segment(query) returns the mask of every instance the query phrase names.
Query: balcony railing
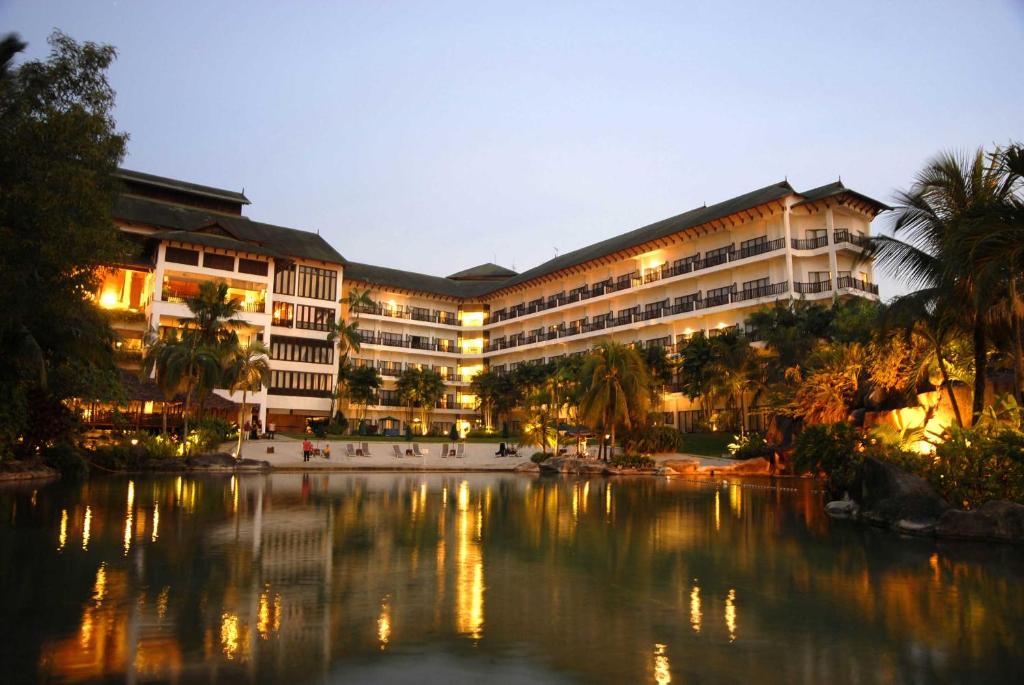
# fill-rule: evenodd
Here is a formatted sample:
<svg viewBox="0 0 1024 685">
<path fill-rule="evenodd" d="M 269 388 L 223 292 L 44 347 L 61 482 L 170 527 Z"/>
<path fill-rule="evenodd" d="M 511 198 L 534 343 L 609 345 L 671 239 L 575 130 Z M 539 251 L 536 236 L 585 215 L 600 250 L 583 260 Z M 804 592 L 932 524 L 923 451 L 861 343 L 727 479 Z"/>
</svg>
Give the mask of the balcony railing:
<svg viewBox="0 0 1024 685">
<path fill-rule="evenodd" d="M 352 308 L 353 313 L 360 314 L 369 314 L 386 317 L 456 326 L 460 325 L 456 313 L 442 310 L 427 311 L 414 311 L 410 309 L 391 307 L 377 304 L 370 306 L 363 305 Z"/>
<path fill-rule="evenodd" d="M 812 282 L 794 282 L 794 290 L 799 294 L 810 294 L 826 292 L 830 291 L 832 288 L 832 283 L 831 279 L 825 279 L 827 280 Z"/>
<path fill-rule="evenodd" d="M 858 290 L 872 294 L 877 295 L 879 291 L 877 285 L 866 281 L 848 276 L 842 276 L 837 279 L 837 289 L 845 288 Z"/>
<path fill-rule="evenodd" d="M 694 255 L 671 265 L 667 262 L 644 273 L 634 272 L 576 289 L 565 295 L 560 294 L 546 299 L 542 298 L 493 311 L 489 323 L 496 323 L 590 299 L 609 293 L 619 292 L 661 280 L 714 267 L 723 264 L 779 250 L 785 246 L 785 238 L 779 238 L 774 240 L 721 251 L 701 259 L 699 255 Z"/>
<path fill-rule="evenodd" d="M 833 236 L 835 244 L 845 243 L 849 243 L 862 248 L 866 248 L 870 243 L 870 239 L 865 236 L 853 233 L 847 229 L 836 229 Z"/>
<path fill-rule="evenodd" d="M 378 335 L 371 331 L 360 331 L 360 342 L 364 344 L 414 349 L 419 350 L 458 353 L 458 348 L 455 340 L 439 339 L 428 340 L 420 339 L 415 340 L 408 338 L 395 337 Z"/>
<path fill-rule="evenodd" d="M 810 238 L 805 238 L 801 239 L 797 238 L 792 239 L 792 248 L 797 249 L 806 250 L 819 248 L 828 245 L 828 240 L 827 235 L 819 235 L 821 236 Z"/>
<path fill-rule="evenodd" d="M 483 348 L 485 352 L 499 351 L 533 343 L 576 336 L 587 333 L 625 326 L 630 324 L 748 300 L 780 295 L 788 293 L 788 281 L 705 297 L 691 299 L 671 305 L 661 302 L 659 307 L 644 311 L 635 309 L 615 314 L 600 315 L 591 321 L 575 321 L 571 324 L 544 331 L 533 331 L 509 337 L 496 338 Z"/>
</svg>

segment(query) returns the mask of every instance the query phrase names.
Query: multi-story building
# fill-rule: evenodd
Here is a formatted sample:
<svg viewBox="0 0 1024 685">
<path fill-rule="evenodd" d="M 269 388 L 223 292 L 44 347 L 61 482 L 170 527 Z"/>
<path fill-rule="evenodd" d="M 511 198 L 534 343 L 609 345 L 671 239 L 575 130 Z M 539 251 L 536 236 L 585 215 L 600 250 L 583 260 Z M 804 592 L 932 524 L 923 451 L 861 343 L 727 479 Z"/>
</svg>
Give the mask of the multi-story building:
<svg viewBox="0 0 1024 685">
<path fill-rule="evenodd" d="M 888 207 L 837 182 L 799 193 L 787 182 L 776 183 L 717 204 L 704 206 L 562 255 L 520 274 L 490 263 L 443 277 L 348 262 L 316 234 L 258 223 L 241 216 L 245 195 L 124 171 L 127 191 L 116 212 L 123 231 L 134 233 L 149 246 L 145 263 L 119 265 L 99 302 L 144 313 L 144 326 L 169 326 L 186 313 L 179 301 L 205 279 L 226 280 L 246 308 L 244 335 L 259 335 L 272 349 L 273 380 L 269 389 L 253 399 L 261 416 L 285 426 L 330 413 L 330 391 L 338 366 L 337 354 L 326 340 L 326 330 L 338 315 L 358 319 L 364 342 L 352 363 L 377 367 L 385 382 L 366 418 L 383 430 L 400 431 L 408 418 L 401 409 L 394 381 L 404 368 L 430 366 L 443 376 L 448 390 L 430 420 L 444 431 L 454 423 L 464 430 L 480 419 L 469 381 L 485 367 L 500 372 L 524 364 L 584 352 L 606 339 L 674 349 L 678 342 L 700 330 L 711 336 L 742 328 L 750 312 L 779 300 L 859 297 L 878 299 L 871 263 L 861 257 L 872 219 Z M 683 395 L 671 392 L 662 399 L 666 422 L 686 430 L 692 423 L 694 409 Z M 351 288 L 370 289 L 375 306 L 341 312 L 338 303 Z M 140 327 L 125 332 L 126 345 L 135 348 Z"/>
</svg>

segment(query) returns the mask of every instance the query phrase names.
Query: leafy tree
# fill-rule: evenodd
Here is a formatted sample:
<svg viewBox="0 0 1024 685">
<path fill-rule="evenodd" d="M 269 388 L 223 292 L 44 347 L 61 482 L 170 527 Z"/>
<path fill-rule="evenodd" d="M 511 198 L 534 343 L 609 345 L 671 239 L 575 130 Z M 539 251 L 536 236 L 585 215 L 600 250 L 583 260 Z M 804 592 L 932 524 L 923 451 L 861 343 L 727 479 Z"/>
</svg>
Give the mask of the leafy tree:
<svg viewBox="0 0 1024 685">
<path fill-rule="evenodd" d="M 382 384 L 382 379 L 377 369 L 372 366 L 355 366 L 348 369 L 346 373 L 345 380 L 350 400 L 357 408 L 356 425 L 360 425 L 365 417 L 367 407 L 374 399 Z"/>
<path fill-rule="evenodd" d="M 712 365 L 715 360 L 715 352 L 710 340 L 702 332 L 698 332 L 682 343 L 679 350 L 680 358 L 677 372 L 682 391 L 692 401 L 698 401 L 706 417 L 710 415 L 713 409 Z"/>
<path fill-rule="evenodd" d="M 180 389 L 180 379 L 173 378 L 168 370 L 167 363 L 170 354 L 168 350 L 176 346 L 180 342 L 176 330 L 171 329 L 166 337 L 161 337 L 154 328 L 146 332 L 143 342 L 145 348 L 140 375 L 143 380 L 155 376 L 155 381 L 163 396 L 162 409 L 162 425 L 161 434 L 166 435 L 168 431 L 167 420 L 167 408 Z"/>
<path fill-rule="evenodd" d="M 40 421 L 70 398 L 116 398 L 119 384 L 112 356 L 113 333 L 90 296 L 98 288 L 97 270 L 125 253 L 111 214 L 118 188 L 113 175 L 123 158 L 127 136 L 116 131 L 113 118 L 114 94 L 106 79 L 106 71 L 116 55 L 113 47 L 77 42 L 57 31 L 49 38 L 50 56 L 13 66 L 14 57 L 25 45 L 13 35 L 0 41 L 0 312 L 0 458 L 14 453 L 33 454 L 38 446 L 30 438 L 29 425 Z"/>
</svg>

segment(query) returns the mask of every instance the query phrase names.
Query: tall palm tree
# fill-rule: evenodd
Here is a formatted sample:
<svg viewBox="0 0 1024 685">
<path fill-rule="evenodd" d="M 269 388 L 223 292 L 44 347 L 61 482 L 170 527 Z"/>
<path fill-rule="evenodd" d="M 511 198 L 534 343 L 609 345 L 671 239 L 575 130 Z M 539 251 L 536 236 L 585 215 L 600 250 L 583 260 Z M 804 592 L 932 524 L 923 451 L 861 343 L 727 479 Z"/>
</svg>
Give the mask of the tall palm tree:
<svg viewBox="0 0 1024 685">
<path fill-rule="evenodd" d="M 365 416 L 367 406 L 373 400 L 382 384 L 382 379 L 377 369 L 372 366 L 353 366 L 346 372 L 346 383 L 350 400 L 357 406 L 356 426 L 360 426 Z"/>
<path fill-rule="evenodd" d="M 358 320 L 360 314 L 363 309 L 371 309 L 375 307 L 376 303 L 372 298 L 370 289 L 362 289 L 351 287 L 342 302 L 348 307 L 349 314 L 353 319 Z"/>
<path fill-rule="evenodd" d="M 166 436 L 168 431 L 167 420 L 167 407 L 173 400 L 180 388 L 180 379 L 173 379 L 168 371 L 167 364 L 170 354 L 169 350 L 180 343 L 176 330 L 170 330 L 166 338 L 161 338 L 156 329 L 149 329 L 145 335 L 143 342 L 145 348 L 140 375 L 143 380 L 147 379 L 155 375 L 155 381 L 163 397 L 162 408 L 162 422 L 161 433 Z"/>
<path fill-rule="evenodd" d="M 266 345 L 256 338 L 247 344 L 236 347 L 231 356 L 227 373 L 228 386 L 233 392 L 242 391 L 242 402 L 239 409 L 238 428 L 239 437 L 236 453 L 236 458 L 241 458 L 244 429 L 247 392 L 259 392 L 270 380 L 269 350 Z"/>
<path fill-rule="evenodd" d="M 346 378 L 349 371 L 349 355 L 353 352 L 360 353 L 362 339 L 357 320 L 348 321 L 343 318 L 331 323 L 327 337 L 327 340 L 335 345 L 339 358 L 339 363 L 334 395 L 336 402 L 333 413 L 335 417 L 340 413 L 342 400 L 347 396 Z"/>
<path fill-rule="evenodd" d="M 407 410 L 407 425 L 412 423 L 415 407 L 421 402 L 420 393 L 420 384 L 419 379 L 420 373 L 420 369 L 413 367 L 406 367 L 398 377 L 396 383 L 396 390 L 399 400 Z"/>
<path fill-rule="evenodd" d="M 444 380 L 436 370 L 423 368 L 419 373 L 419 398 L 421 406 L 424 435 L 429 431 L 431 413 L 436 404 L 443 398 L 445 391 Z"/>
<path fill-rule="evenodd" d="M 631 347 L 615 342 L 604 342 L 592 351 L 584 364 L 582 376 L 583 392 L 580 407 L 583 418 L 610 432 L 609 455 L 613 452 L 616 440 L 616 433 L 619 426 L 629 430 L 639 418 L 645 415 L 650 405 L 650 377 L 643 359 L 637 351 Z"/>
<path fill-rule="evenodd" d="M 892 236 L 874 236 L 864 257 L 874 257 L 879 266 L 907 282 L 913 287 L 939 289 L 964 304 L 964 317 L 972 332 L 975 366 L 974 395 L 971 414 L 978 416 L 984 407 L 989 339 L 988 297 L 994 284 L 991 272 L 980 269 L 969 247 L 996 228 L 1000 209 L 1004 207 L 1014 188 L 1004 171 L 989 163 L 983 150 L 979 149 L 971 154 L 942 153 L 927 163 L 909 190 L 898 192 Z"/>
<path fill-rule="evenodd" d="M 745 397 L 762 379 L 762 365 L 756 352 L 744 337 L 733 335 L 722 335 L 712 341 L 714 358 L 710 366 L 711 376 L 710 384 L 714 395 L 729 399 L 738 412 L 740 436 L 745 435 L 746 410 Z"/>
</svg>

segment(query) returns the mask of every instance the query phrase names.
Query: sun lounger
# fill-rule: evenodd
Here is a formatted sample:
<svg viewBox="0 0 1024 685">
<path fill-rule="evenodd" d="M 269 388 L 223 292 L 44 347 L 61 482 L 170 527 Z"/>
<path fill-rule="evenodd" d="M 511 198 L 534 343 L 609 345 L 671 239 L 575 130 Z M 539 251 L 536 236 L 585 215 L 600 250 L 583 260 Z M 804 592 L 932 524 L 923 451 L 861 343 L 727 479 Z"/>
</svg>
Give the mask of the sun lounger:
<svg viewBox="0 0 1024 685">
<path fill-rule="evenodd" d="M 418 443 L 412 443 L 413 455 L 416 457 L 424 457 L 425 453 L 421 450 Z"/>
<path fill-rule="evenodd" d="M 447 442 L 442 445 L 440 457 L 445 458 L 449 456 L 449 446 Z M 454 449 L 451 453 L 454 454 Z"/>
<path fill-rule="evenodd" d="M 462 458 L 465 456 L 464 451 L 464 447 L 465 447 L 464 443 L 459 442 L 461 443 L 457 443 L 457 447 L 455 456 L 458 458 Z"/>
<path fill-rule="evenodd" d="M 345 453 L 347 457 L 355 457 L 356 453 L 353 444 L 347 443 L 345 449 Z"/>
<path fill-rule="evenodd" d="M 362 446 L 362 456 L 366 457 L 370 457 L 371 453 L 369 447 L 369 443 L 363 441 Z"/>
<path fill-rule="evenodd" d="M 399 458 L 403 457 L 401 449 L 399 445 L 393 445 L 393 455 L 395 458 Z"/>
</svg>

